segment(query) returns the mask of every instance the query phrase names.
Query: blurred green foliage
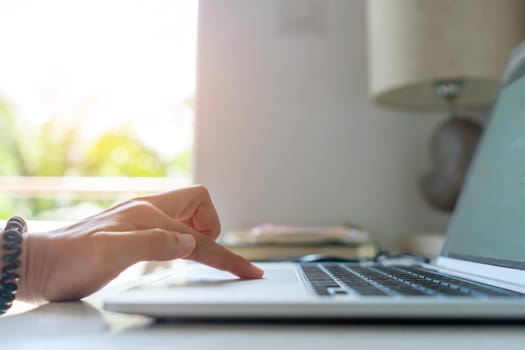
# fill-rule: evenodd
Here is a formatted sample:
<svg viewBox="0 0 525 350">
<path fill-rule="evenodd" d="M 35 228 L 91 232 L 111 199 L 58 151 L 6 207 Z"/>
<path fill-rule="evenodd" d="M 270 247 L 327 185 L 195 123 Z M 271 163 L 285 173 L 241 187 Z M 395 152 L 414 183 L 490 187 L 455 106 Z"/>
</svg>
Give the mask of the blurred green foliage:
<svg viewBox="0 0 525 350">
<path fill-rule="evenodd" d="M 57 119 L 51 119 L 39 127 L 32 125 L 28 127 L 19 124 L 8 102 L 0 98 L 0 176 L 117 176 L 140 177 L 190 176 L 192 159 L 192 148 L 180 153 L 171 159 L 164 159 L 153 149 L 147 147 L 138 137 L 129 125 L 122 125 L 116 129 L 106 131 L 87 143 L 80 136 L 74 119 L 70 124 L 65 124 Z M 72 198 L 13 198 L 12 195 L 0 194 L 0 218 L 5 218 L 15 214 L 33 218 L 50 218 L 47 211 L 62 207 L 74 207 L 87 203 L 103 207 L 111 204 L 111 200 L 88 201 Z M 189 98 L 185 103 L 191 107 L 193 101 Z"/>
</svg>

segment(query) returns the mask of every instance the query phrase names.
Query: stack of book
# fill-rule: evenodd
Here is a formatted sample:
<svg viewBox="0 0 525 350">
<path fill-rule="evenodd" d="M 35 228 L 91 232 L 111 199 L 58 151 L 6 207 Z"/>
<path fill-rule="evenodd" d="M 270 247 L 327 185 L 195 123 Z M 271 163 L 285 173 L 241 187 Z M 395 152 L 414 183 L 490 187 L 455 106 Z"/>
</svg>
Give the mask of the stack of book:
<svg viewBox="0 0 525 350">
<path fill-rule="evenodd" d="M 334 226 L 312 227 L 278 226 L 267 224 L 249 230 L 233 231 L 226 234 L 222 237 L 222 243 L 232 251 L 250 260 L 261 261 L 295 260 L 308 255 L 318 255 L 326 258 L 343 259 L 366 259 L 375 257 L 379 251 L 378 244 L 371 239 L 367 231 L 353 226 Z"/>
</svg>

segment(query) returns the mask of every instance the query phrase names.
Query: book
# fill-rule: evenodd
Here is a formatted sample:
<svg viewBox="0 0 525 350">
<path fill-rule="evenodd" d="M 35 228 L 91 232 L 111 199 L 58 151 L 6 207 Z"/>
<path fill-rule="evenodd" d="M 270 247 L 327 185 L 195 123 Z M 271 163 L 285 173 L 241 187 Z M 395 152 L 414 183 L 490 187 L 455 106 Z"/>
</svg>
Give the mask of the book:
<svg viewBox="0 0 525 350">
<path fill-rule="evenodd" d="M 322 245 L 272 244 L 246 244 L 226 245 L 227 248 L 249 260 L 256 261 L 289 260 L 294 260 L 307 255 L 320 255 L 346 259 L 363 259 L 375 257 L 378 252 L 378 248 L 376 242 L 364 242 L 354 245 L 348 245 L 326 244 Z"/>
<path fill-rule="evenodd" d="M 250 260 L 259 261 L 294 260 L 309 255 L 318 255 L 344 259 L 365 259 L 375 257 L 379 250 L 378 244 L 370 239 L 368 232 L 355 227 L 341 226 L 307 227 L 279 226 L 267 224 L 248 230 L 230 232 L 222 237 L 222 243 L 229 249 Z"/>
</svg>

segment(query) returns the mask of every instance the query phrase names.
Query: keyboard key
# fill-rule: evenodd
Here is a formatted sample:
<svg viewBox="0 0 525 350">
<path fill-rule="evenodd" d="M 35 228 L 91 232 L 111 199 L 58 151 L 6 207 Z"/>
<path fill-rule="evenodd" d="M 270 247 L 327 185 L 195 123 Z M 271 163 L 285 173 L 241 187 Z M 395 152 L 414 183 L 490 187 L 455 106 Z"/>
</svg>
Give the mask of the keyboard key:
<svg viewBox="0 0 525 350">
<path fill-rule="evenodd" d="M 499 296 L 518 297 L 523 296 L 523 294 L 502 288 L 492 286 L 478 282 L 470 281 L 457 277 L 445 274 L 414 266 L 415 267 L 399 267 L 399 269 L 412 272 L 413 274 L 421 276 L 425 280 L 430 281 L 436 285 L 447 286 L 452 289 L 458 290 L 464 294 L 476 296 Z"/>
<path fill-rule="evenodd" d="M 301 265 L 302 269 L 313 289 L 318 295 L 329 296 L 356 293 L 363 296 L 387 296 L 448 297 L 482 297 L 493 296 L 518 297 L 524 295 L 512 291 L 444 274 L 418 266 L 389 266 L 378 264 L 365 266 L 355 263 L 313 263 Z"/>
</svg>

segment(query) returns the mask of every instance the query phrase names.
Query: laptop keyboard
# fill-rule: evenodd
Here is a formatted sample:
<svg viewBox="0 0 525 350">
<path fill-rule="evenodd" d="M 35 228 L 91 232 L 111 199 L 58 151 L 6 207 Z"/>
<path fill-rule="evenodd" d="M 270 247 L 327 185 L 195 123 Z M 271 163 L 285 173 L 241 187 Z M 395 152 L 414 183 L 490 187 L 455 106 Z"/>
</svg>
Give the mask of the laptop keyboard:
<svg viewBox="0 0 525 350">
<path fill-rule="evenodd" d="M 467 280 L 438 272 L 415 265 L 411 266 L 373 265 L 361 265 L 353 263 L 309 263 L 301 265 L 304 274 L 313 289 L 318 295 L 325 296 L 356 294 L 364 296 L 407 296 L 430 297 L 523 297 L 523 294 L 509 290 Z"/>
</svg>

